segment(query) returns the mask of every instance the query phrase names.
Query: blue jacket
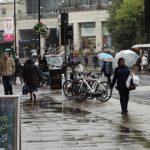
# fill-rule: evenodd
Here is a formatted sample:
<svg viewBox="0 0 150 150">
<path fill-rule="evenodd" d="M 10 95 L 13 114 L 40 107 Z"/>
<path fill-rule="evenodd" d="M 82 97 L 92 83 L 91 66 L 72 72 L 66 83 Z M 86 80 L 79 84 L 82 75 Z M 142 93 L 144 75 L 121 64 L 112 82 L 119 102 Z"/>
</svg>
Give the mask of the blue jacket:
<svg viewBox="0 0 150 150">
<path fill-rule="evenodd" d="M 117 88 L 118 90 L 122 90 L 127 89 L 126 84 L 127 79 L 130 73 L 129 68 L 126 66 L 120 66 L 116 68 L 114 72 L 114 76 L 112 82 L 111 88 L 113 88 L 117 80 Z"/>
</svg>

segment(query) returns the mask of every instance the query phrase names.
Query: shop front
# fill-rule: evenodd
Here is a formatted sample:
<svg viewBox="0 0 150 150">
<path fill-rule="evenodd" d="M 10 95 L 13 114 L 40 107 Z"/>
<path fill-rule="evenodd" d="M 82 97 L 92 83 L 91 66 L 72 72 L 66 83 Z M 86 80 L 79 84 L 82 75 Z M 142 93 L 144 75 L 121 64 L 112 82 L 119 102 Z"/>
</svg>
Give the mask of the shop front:
<svg viewBox="0 0 150 150">
<path fill-rule="evenodd" d="M 88 23 L 81 23 L 80 26 L 81 42 L 80 45 L 81 43 L 81 49 L 84 51 L 82 52 L 87 51 L 95 51 L 96 47 L 96 29 L 95 24 L 94 22 L 90 22 Z"/>
<path fill-rule="evenodd" d="M 103 49 L 104 51 L 109 50 L 113 49 L 112 48 L 112 43 L 110 35 L 107 29 L 106 22 L 103 22 L 102 25 L 103 41 Z"/>
</svg>

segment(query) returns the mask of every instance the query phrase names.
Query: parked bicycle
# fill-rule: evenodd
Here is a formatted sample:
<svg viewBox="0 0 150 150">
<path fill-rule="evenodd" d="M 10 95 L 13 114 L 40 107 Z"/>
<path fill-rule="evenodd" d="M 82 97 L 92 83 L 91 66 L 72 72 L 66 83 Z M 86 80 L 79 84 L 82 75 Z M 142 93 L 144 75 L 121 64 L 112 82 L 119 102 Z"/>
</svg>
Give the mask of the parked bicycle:
<svg viewBox="0 0 150 150">
<path fill-rule="evenodd" d="M 102 76 L 102 74 L 101 72 L 94 75 L 91 73 L 77 74 L 74 72 L 72 72 L 73 80 L 67 80 L 63 85 L 63 89 L 65 97 L 69 100 L 73 99 L 74 100 L 78 102 L 82 102 L 89 98 L 92 99 L 96 98 L 97 99 L 103 102 L 105 102 L 109 100 L 111 96 L 111 90 L 107 82 L 101 82 L 98 78 Z"/>
</svg>

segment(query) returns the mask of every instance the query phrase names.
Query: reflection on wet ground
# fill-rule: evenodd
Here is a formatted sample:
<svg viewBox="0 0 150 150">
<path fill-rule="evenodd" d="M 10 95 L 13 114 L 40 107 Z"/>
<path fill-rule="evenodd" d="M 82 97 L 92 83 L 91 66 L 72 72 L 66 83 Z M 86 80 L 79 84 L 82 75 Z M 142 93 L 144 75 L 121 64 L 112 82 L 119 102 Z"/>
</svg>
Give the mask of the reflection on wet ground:
<svg viewBox="0 0 150 150">
<path fill-rule="evenodd" d="M 138 150 L 142 150 L 150 148 L 150 143 L 148 139 L 147 139 L 142 131 L 133 129 L 135 124 L 133 119 L 128 115 L 122 117 L 119 124 L 117 124 L 112 120 L 108 120 L 104 118 L 97 116 L 93 115 L 89 112 L 81 109 L 80 107 L 76 107 L 72 105 L 68 106 L 63 105 L 62 103 L 56 102 L 53 99 L 47 98 L 47 100 L 40 99 L 37 103 L 24 102 L 22 108 L 22 141 L 23 145 L 22 146 L 22 150 L 57 150 L 61 149 L 66 150 L 82 150 L 86 149 L 93 150 L 120 150 L 124 149 L 131 150 L 129 149 Z M 133 124 L 133 126 L 129 125 Z"/>
<path fill-rule="evenodd" d="M 148 148 L 150 148 L 150 140 L 147 139 L 144 132 L 143 132 L 139 130 L 135 129 L 137 127 L 133 124 L 135 124 L 134 121 L 134 119 L 131 119 L 130 115 L 126 115 L 122 117 L 122 121 L 120 127 L 119 125 L 120 129 L 120 134 L 118 134 L 118 140 L 119 138 L 121 142 L 125 141 L 127 139 L 131 142 L 132 140 L 132 143 L 141 143 L 139 144 L 143 145 L 143 147 Z M 129 125 L 126 124 L 132 124 L 133 126 L 131 128 L 127 126 Z"/>
</svg>

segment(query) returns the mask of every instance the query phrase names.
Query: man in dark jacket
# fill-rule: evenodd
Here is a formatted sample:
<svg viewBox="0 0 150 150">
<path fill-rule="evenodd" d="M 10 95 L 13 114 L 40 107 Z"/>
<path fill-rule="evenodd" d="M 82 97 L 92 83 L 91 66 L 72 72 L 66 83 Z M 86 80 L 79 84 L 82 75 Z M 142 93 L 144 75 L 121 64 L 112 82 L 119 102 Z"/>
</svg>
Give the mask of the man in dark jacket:
<svg viewBox="0 0 150 150">
<path fill-rule="evenodd" d="M 24 66 L 23 73 L 23 79 L 24 83 L 26 83 L 29 89 L 30 96 L 30 100 L 32 100 L 32 95 L 34 99 L 36 102 L 36 96 L 34 92 L 38 91 L 38 88 L 40 84 L 41 76 L 39 71 L 36 65 L 35 66 L 32 59 L 28 59 L 25 64 Z"/>
<path fill-rule="evenodd" d="M 120 101 L 122 110 L 121 114 L 126 114 L 128 113 L 127 106 L 128 108 L 129 94 L 129 90 L 126 86 L 126 82 L 128 77 L 130 73 L 129 69 L 126 65 L 125 67 L 125 62 L 124 58 L 120 58 L 118 61 L 118 66 L 115 70 L 114 72 L 114 76 L 112 82 L 111 88 L 113 89 L 114 86 L 117 80 L 117 88 L 119 92 L 120 97 Z"/>
<path fill-rule="evenodd" d="M 107 77 L 107 82 L 110 86 L 111 84 L 111 77 L 113 73 L 112 62 L 108 62 L 104 61 L 103 64 L 101 71 L 104 73 L 105 77 Z"/>
<path fill-rule="evenodd" d="M 16 58 L 15 61 L 15 68 L 14 81 L 13 83 L 16 84 L 16 78 L 19 77 L 20 79 L 21 85 L 23 81 L 22 80 L 22 70 L 21 63 L 20 63 L 18 58 Z"/>
</svg>

